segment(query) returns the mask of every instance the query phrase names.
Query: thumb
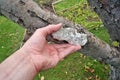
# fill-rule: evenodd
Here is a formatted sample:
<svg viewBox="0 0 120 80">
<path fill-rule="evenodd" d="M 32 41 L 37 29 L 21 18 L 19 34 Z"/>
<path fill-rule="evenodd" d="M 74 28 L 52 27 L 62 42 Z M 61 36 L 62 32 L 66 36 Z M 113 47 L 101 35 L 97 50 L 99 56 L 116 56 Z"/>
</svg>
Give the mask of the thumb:
<svg viewBox="0 0 120 80">
<path fill-rule="evenodd" d="M 47 26 L 42 29 L 44 37 L 45 36 L 46 36 L 53 33 L 57 31 L 61 28 L 62 24 L 63 23 L 61 23 L 54 25 L 55 24 L 49 25 Z"/>
</svg>

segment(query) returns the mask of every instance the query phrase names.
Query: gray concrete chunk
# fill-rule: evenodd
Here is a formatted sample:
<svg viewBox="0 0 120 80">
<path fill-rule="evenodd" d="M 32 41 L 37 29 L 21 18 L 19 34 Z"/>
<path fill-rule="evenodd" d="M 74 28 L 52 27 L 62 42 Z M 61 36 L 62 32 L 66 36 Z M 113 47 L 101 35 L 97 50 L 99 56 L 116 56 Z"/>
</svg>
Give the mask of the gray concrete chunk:
<svg viewBox="0 0 120 80">
<path fill-rule="evenodd" d="M 71 44 L 84 46 L 87 42 L 87 34 L 83 33 L 78 33 L 76 29 L 72 28 L 61 28 L 60 30 L 52 34 L 53 38 L 54 38 L 58 40 L 64 40 Z"/>
</svg>

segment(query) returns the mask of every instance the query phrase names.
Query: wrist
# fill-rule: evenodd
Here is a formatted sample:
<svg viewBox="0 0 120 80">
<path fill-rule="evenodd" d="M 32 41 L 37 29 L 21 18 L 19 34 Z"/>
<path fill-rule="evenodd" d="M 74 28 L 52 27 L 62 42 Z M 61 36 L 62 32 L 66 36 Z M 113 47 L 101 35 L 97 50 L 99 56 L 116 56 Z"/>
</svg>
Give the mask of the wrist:
<svg viewBox="0 0 120 80">
<path fill-rule="evenodd" d="M 44 66 L 43 67 L 44 62 L 44 58 L 40 56 L 38 56 L 38 55 L 35 51 L 34 53 L 32 49 L 31 51 L 23 48 L 22 47 L 19 51 L 19 53 L 23 53 L 24 55 L 25 56 L 29 58 L 28 61 L 29 65 L 30 63 L 32 67 L 33 66 L 36 72 L 36 73 L 40 71 L 41 71 Z M 42 60 L 39 60 L 40 59 Z"/>
<path fill-rule="evenodd" d="M 26 51 L 27 50 L 25 50 L 21 48 L 20 50 L 19 48 L 18 52 L 17 50 L 18 54 L 22 54 L 22 56 L 24 61 L 27 62 L 26 65 L 29 64 L 31 67 L 35 72 L 36 74 L 38 72 L 35 65 L 34 64 L 34 63 L 31 57 L 31 53 Z"/>
<path fill-rule="evenodd" d="M 30 57 L 25 53 L 21 50 L 19 50 L 17 51 L 3 62 L 1 63 L 0 68 L 0 74 L 2 74 L 0 78 L 0 80 L 3 79 L 1 80 L 5 79 L 3 80 L 9 80 L 9 78 L 16 80 L 29 80 L 33 78 L 34 78 L 34 77 L 37 73 L 35 67 L 34 69 L 34 65 L 33 65 Z"/>
</svg>

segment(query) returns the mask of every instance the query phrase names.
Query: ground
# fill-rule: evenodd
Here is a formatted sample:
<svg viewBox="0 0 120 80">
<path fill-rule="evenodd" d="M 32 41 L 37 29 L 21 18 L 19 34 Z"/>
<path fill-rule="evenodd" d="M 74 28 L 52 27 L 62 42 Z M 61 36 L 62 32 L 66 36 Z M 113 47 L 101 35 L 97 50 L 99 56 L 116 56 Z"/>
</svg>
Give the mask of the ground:
<svg viewBox="0 0 120 80">
<path fill-rule="evenodd" d="M 76 52 L 67 57 L 58 64 L 55 68 L 44 71 L 40 73 L 36 76 L 34 80 L 40 80 L 41 78 L 41 77 L 46 79 L 44 80 L 108 80 L 109 74 L 109 67 L 103 63 L 97 61 L 89 57 L 87 57 L 81 54 Z M 109 36 L 101 21 L 97 15 L 92 11 L 88 5 L 86 0 L 63 0 L 63 1 L 54 5 L 56 12 L 59 16 L 62 16 L 68 19 L 80 24 L 93 33 L 101 39 L 108 43 L 109 43 Z M 23 38 L 24 30 L 23 28 L 9 20 L 2 16 L 0 16 L 0 63 L 15 51 L 19 48 Z"/>
</svg>

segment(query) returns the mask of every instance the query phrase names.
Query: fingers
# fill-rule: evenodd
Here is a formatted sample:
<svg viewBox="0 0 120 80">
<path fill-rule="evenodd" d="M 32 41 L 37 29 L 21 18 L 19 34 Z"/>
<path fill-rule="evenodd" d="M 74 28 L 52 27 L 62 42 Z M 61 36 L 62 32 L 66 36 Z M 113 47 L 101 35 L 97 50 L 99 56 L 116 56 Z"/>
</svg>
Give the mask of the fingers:
<svg viewBox="0 0 120 80">
<path fill-rule="evenodd" d="M 80 49 L 82 47 L 80 46 L 71 46 L 64 49 L 64 50 L 59 53 L 59 58 L 62 59 L 68 55 Z"/>
<path fill-rule="evenodd" d="M 46 35 L 53 33 L 57 31 L 61 28 L 62 24 L 60 23 L 56 25 L 49 25 L 46 27 L 42 28 L 42 30 L 41 30 L 44 36 L 48 36 Z"/>
<path fill-rule="evenodd" d="M 53 45 L 56 49 L 69 47 L 72 45 L 70 44 L 52 44 L 52 47 Z"/>
</svg>

